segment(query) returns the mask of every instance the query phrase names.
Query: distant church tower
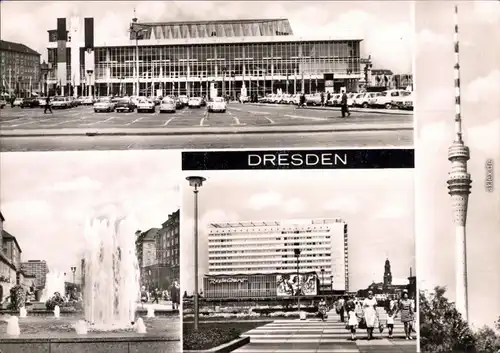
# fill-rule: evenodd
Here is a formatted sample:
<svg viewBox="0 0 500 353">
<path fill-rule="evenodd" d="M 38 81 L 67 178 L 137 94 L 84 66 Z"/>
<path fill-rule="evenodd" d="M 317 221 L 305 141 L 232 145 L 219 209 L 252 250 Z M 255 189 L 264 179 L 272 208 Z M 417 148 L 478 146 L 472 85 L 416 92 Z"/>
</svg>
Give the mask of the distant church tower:
<svg viewBox="0 0 500 353">
<path fill-rule="evenodd" d="M 392 283 L 392 277 L 390 261 L 387 259 L 386 258 L 385 265 L 384 275 L 383 282 L 383 286 L 386 287 L 390 286 Z"/>
</svg>

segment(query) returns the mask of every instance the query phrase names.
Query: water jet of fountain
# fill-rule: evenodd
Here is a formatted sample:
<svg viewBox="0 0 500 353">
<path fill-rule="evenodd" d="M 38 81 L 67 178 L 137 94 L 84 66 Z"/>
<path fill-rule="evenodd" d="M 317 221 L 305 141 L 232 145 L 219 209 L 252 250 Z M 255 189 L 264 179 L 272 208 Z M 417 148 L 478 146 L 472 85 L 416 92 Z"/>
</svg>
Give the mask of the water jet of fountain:
<svg viewBox="0 0 500 353">
<path fill-rule="evenodd" d="M 21 307 L 19 310 L 19 317 L 22 318 L 26 318 L 27 316 L 27 311 L 25 307 Z"/>
<path fill-rule="evenodd" d="M 59 292 L 63 297 L 65 294 L 65 282 L 64 273 L 60 272 L 56 270 L 52 270 L 46 274 L 45 286 L 42 294 L 41 301 L 45 302 L 52 297 L 54 293 Z"/>
<path fill-rule="evenodd" d="M 114 216 L 96 218 L 86 224 L 85 231 L 85 237 L 87 241 L 87 247 L 84 259 L 84 311 L 86 320 L 93 323 L 93 329 L 100 330 L 109 330 L 131 328 L 131 322 L 135 321 L 135 314 L 140 291 L 139 278 L 139 268 L 135 251 L 135 234 L 136 228 L 131 221 L 123 219 L 119 220 Z"/>
<path fill-rule="evenodd" d="M 78 320 L 76 324 L 74 324 L 74 326 L 75 330 L 78 335 L 84 335 L 88 333 L 88 323 L 83 320 Z"/>
<path fill-rule="evenodd" d="M 54 312 L 54 316 L 55 318 L 59 318 L 60 316 L 60 307 L 57 305 L 56 305 L 53 311 Z"/>
<path fill-rule="evenodd" d="M 147 333 L 146 332 L 146 328 L 142 318 L 138 318 L 136 322 L 135 327 L 136 333 L 143 334 Z"/>
<path fill-rule="evenodd" d="M 150 306 L 149 308 L 148 306 L 147 313 L 147 317 L 149 318 L 153 318 L 155 317 L 155 313 L 154 308 Z"/>
<path fill-rule="evenodd" d="M 7 324 L 7 335 L 14 336 L 19 336 L 20 334 L 19 320 L 18 317 L 14 316 L 12 316 L 8 319 Z"/>
</svg>

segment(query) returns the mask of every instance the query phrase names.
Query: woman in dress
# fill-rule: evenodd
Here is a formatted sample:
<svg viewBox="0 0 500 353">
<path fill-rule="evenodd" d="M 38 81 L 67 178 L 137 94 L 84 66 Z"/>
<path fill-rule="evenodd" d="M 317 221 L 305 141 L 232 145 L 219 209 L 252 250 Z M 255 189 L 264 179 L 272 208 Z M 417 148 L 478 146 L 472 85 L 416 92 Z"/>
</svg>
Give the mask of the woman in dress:
<svg viewBox="0 0 500 353">
<path fill-rule="evenodd" d="M 402 298 L 400 299 L 397 312 L 401 312 L 401 320 L 404 325 L 404 329 L 406 337 L 406 340 L 412 340 L 412 336 L 411 336 L 413 328 L 414 312 L 412 302 L 409 298 L 408 291 L 404 290 L 402 294 Z"/>
<path fill-rule="evenodd" d="M 387 324 L 389 336 L 387 337 L 391 338 L 393 337 L 394 321 L 395 316 L 397 311 L 397 307 L 394 300 L 390 300 L 387 309 L 386 307 L 387 319 Z"/>
<path fill-rule="evenodd" d="M 323 322 L 324 321 L 325 321 L 327 310 L 327 306 L 326 302 L 324 298 L 321 298 L 320 303 L 319 301 L 318 308 L 319 314 Z"/>
<path fill-rule="evenodd" d="M 372 291 L 368 291 L 368 297 L 364 299 L 362 305 L 364 317 L 366 323 L 367 333 L 367 339 L 369 340 L 373 339 L 373 331 L 376 323 L 377 317 L 377 312 L 376 310 L 377 302 L 373 295 Z"/>
</svg>

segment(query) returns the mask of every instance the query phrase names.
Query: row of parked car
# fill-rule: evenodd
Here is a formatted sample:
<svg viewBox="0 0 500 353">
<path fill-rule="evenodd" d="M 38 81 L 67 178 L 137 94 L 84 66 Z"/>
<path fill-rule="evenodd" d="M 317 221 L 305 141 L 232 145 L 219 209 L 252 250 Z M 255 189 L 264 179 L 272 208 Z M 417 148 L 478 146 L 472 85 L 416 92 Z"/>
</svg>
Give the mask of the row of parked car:
<svg viewBox="0 0 500 353">
<path fill-rule="evenodd" d="M 405 90 L 389 90 L 381 92 L 347 93 L 347 103 L 349 107 L 378 108 L 392 109 L 394 108 L 406 110 L 413 110 L 413 96 L 412 92 Z M 271 94 L 264 97 L 259 98 L 259 103 L 288 104 L 293 104 L 298 105 L 300 101 L 300 94 L 285 94 L 281 95 L 275 94 Z M 341 102 L 342 94 L 332 94 L 327 100 L 327 94 L 323 94 L 324 104 L 328 106 L 340 106 Z M 306 105 L 317 106 L 321 105 L 321 92 L 314 94 L 305 94 Z"/>
<path fill-rule="evenodd" d="M 185 107 L 192 108 L 200 108 L 206 106 L 209 112 L 213 112 L 217 111 L 226 112 L 226 101 L 221 97 L 217 97 L 212 100 L 207 101 L 202 97 L 172 96 L 150 98 L 152 97 L 133 97 L 102 97 L 96 100 L 93 106 L 95 112 L 135 112 L 155 112 L 158 105 L 160 113 L 174 112 Z"/>
</svg>

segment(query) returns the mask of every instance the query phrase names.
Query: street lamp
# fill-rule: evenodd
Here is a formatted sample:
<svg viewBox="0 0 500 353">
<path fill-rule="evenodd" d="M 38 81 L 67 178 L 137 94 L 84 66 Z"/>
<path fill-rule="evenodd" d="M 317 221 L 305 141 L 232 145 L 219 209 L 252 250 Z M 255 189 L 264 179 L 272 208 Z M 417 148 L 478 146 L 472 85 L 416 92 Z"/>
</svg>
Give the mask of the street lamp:
<svg viewBox="0 0 500 353">
<path fill-rule="evenodd" d="M 330 276 L 331 282 L 331 290 L 333 296 L 333 275 Z"/>
<path fill-rule="evenodd" d="M 194 278 L 195 282 L 194 291 L 194 329 L 197 330 L 199 322 L 199 301 L 198 278 L 198 190 L 203 184 L 206 179 L 204 177 L 196 176 L 190 176 L 185 179 L 189 182 L 189 185 L 195 189 L 193 190 L 194 194 Z"/>
<path fill-rule="evenodd" d="M 225 66 L 222 69 L 222 75 L 223 73 L 222 80 L 222 96 L 223 96 L 225 100 L 226 98 L 225 81 L 225 77 L 227 69 Z"/>
<path fill-rule="evenodd" d="M 299 314 L 300 316 L 300 294 L 301 290 L 300 285 L 300 280 L 299 265 L 300 261 L 299 259 L 301 251 L 298 246 L 299 246 L 299 243 L 295 243 L 296 248 L 294 250 L 294 256 L 296 257 L 297 265 L 297 302 Z"/>
<path fill-rule="evenodd" d="M 139 48 L 138 44 L 139 34 L 143 33 L 144 29 L 138 27 L 137 24 L 137 18 L 135 15 L 135 8 L 134 11 L 134 19 L 133 17 L 132 22 L 130 25 L 130 33 L 134 33 L 135 43 L 135 58 L 136 80 L 136 91 L 135 95 L 138 96 L 140 95 L 139 68 Z"/>
<path fill-rule="evenodd" d="M 324 293 L 324 275 L 325 269 L 323 268 L 321 268 L 322 282 L 321 280 L 320 292 L 324 294 L 323 291 Z"/>
<path fill-rule="evenodd" d="M 75 279 L 76 267 L 75 266 L 72 266 L 71 269 L 73 276 L 73 284 L 77 284 L 75 283 Z"/>
</svg>

